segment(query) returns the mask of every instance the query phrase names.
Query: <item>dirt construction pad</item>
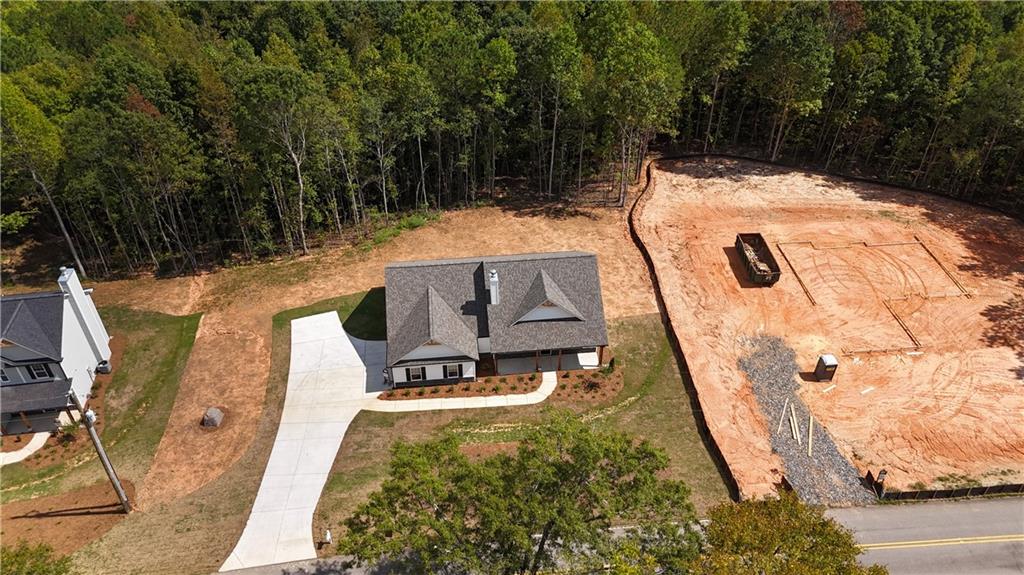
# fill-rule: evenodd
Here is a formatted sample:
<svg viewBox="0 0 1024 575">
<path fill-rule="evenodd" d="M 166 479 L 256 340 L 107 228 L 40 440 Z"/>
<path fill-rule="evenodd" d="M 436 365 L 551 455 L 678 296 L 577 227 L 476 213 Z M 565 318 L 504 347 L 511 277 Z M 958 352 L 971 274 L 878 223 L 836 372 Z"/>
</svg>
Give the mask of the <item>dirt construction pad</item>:
<svg viewBox="0 0 1024 575">
<path fill-rule="evenodd" d="M 651 187 L 634 214 L 634 226 L 651 255 L 665 304 L 696 385 L 707 423 L 745 497 L 769 494 L 786 474 L 786 465 L 772 449 L 768 440 L 781 424 L 764 416 L 737 361 L 749 352 L 749 341 L 759 335 L 778 336 L 796 352 L 798 396 L 860 474 L 887 469 L 889 488 L 1016 482 L 1024 475 L 1024 228 L 1014 219 L 937 197 L 729 159 L 660 161 L 652 171 Z M 781 280 L 771 288 L 750 284 L 733 242 L 739 232 L 763 233 L 782 270 Z M 811 376 L 818 354 L 834 353 L 840 364 L 833 382 L 818 382 Z"/>
</svg>

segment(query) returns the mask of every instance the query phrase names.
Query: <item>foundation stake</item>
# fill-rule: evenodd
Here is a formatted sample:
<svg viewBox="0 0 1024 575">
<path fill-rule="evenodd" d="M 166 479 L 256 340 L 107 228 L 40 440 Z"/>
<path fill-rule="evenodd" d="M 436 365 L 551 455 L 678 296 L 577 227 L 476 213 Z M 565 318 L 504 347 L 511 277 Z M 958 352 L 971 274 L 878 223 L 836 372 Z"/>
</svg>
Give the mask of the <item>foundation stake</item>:
<svg viewBox="0 0 1024 575">
<path fill-rule="evenodd" d="M 809 414 L 808 425 L 808 456 L 810 457 L 812 453 L 813 441 L 813 416 Z"/>
<path fill-rule="evenodd" d="M 786 413 L 789 402 L 788 397 L 785 402 L 777 429 L 777 433 L 781 433 L 782 426 L 786 418 Z"/>
</svg>

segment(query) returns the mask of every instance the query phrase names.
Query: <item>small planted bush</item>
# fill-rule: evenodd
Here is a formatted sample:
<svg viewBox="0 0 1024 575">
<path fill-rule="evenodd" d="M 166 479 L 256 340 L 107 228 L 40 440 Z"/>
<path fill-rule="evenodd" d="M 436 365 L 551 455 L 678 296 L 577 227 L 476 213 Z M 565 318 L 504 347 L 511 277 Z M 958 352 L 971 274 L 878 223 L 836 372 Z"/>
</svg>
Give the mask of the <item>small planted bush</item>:
<svg viewBox="0 0 1024 575">
<path fill-rule="evenodd" d="M 419 388 L 416 393 L 418 397 L 419 396 L 423 396 L 426 393 L 424 388 Z"/>
<path fill-rule="evenodd" d="M 438 394 L 440 390 L 436 387 L 432 387 L 430 393 L 433 394 Z"/>
</svg>

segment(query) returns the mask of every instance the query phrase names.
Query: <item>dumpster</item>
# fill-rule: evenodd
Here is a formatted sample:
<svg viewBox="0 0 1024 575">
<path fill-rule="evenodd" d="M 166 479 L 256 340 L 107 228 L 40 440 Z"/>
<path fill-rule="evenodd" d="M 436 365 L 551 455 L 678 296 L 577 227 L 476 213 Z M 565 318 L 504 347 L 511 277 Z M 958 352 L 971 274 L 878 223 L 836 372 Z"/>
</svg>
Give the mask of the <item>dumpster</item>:
<svg viewBox="0 0 1024 575">
<path fill-rule="evenodd" d="M 736 236 L 735 247 L 745 266 L 750 281 L 760 285 L 770 286 L 777 282 L 781 275 L 781 270 L 767 243 L 760 233 L 741 233 Z"/>
</svg>

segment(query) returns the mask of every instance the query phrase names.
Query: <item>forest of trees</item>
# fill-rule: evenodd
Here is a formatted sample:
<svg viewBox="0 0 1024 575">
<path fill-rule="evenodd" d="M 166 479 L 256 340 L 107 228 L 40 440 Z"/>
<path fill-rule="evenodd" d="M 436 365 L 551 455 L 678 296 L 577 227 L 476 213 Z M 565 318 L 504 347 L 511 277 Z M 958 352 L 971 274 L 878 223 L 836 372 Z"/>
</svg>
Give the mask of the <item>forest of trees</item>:
<svg viewBox="0 0 1024 575">
<path fill-rule="evenodd" d="M 64 3 L 11 1 L 1 6 L 2 233 L 61 234 L 80 270 L 94 276 L 149 270 L 182 274 L 207 265 L 284 253 L 304 253 L 325 238 L 368 232 L 402 212 L 470 205 L 504 187 L 532 202 L 567 198 L 598 181 L 610 203 L 620 202 L 655 138 L 691 151 L 732 151 L 929 189 L 1018 214 L 1024 211 L 1021 188 L 1024 145 L 1024 4 L 1008 2 L 798 3 L 597 2 L 373 3 Z"/>
</svg>

